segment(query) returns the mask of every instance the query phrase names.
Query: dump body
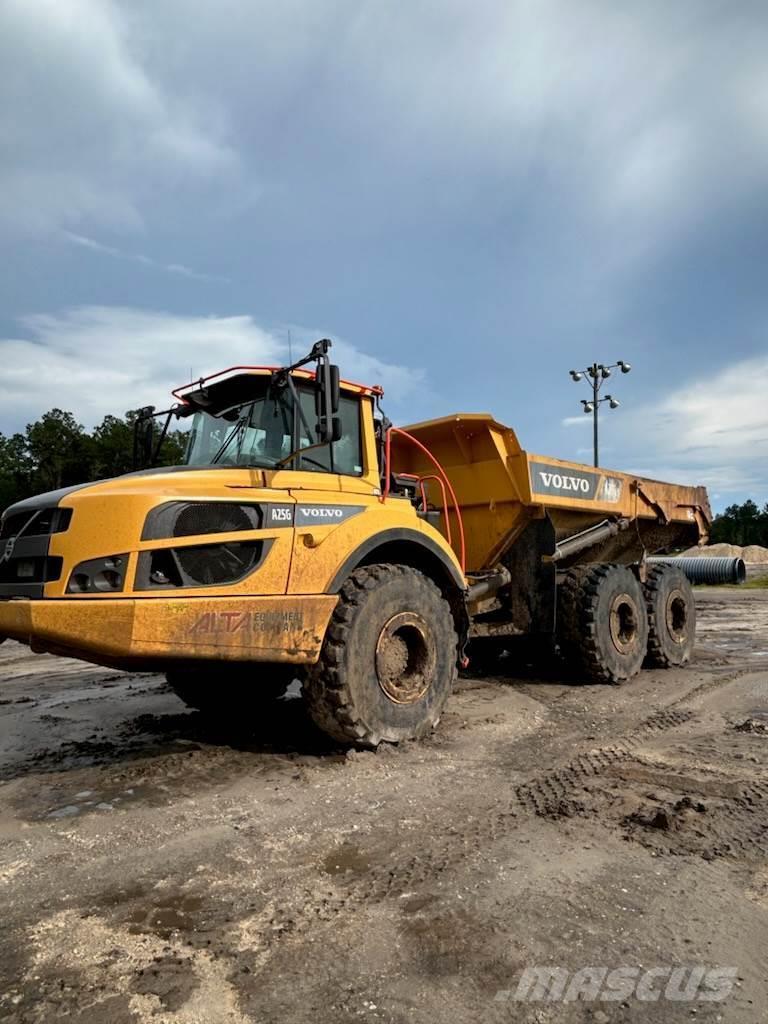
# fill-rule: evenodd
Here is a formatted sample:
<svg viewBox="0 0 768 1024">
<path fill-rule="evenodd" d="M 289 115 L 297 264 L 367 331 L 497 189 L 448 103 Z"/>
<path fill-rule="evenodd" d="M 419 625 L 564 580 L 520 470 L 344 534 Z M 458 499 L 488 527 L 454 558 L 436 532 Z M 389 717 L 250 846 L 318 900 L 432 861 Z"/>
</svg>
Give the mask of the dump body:
<svg viewBox="0 0 768 1024">
<path fill-rule="evenodd" d="M 429 449 L 442 466 L 454 490 L 462 518 L 466 549 L 466 566 L 468 573 L 487 571 L 498 564 L 533 521 L 549 518 L 554 528 L 557 543 L 603 521 L 628 521 L 633 525 L 603 541 L 598 551 L 588 552 L 593 560 L 631 562 L 647 553 L 705 541 L 712 518 L 705 489 L 662 482 L 529 453 L 522 449 L 514 431 L 487 414 L 461 414 L 411 425 L 403 430 Z M 402 434 L 394 434 L 392 442 L 392 462 L 395 472 L 426 476 L 435 471 L 427 457 Z M 441 495 L 432 481 L 427 485 L 431 504 L 441 507 Z M 454 545 L 459 531 L 454 510 L 448 512 Z"/>
</svg>

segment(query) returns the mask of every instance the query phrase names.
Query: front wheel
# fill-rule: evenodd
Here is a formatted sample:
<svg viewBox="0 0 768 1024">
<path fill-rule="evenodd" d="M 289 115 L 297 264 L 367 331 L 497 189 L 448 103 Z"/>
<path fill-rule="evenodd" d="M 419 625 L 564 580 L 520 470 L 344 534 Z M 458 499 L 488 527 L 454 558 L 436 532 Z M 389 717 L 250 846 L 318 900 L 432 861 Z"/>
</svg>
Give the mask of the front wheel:
<svg viewBox="0 0 768 1024">
<path fill-rule="evenodd" d="M 410 567 L 384 564 L 357 568 L 343 586 L 317 664 L 308 671 L 303 690 L 313 721 L 336 741 L 367 747 L 423 736 L 436 727 L 457 674 L 457 635 L 450 607 L 434 583 L 422 573 Z"/>
</svg>

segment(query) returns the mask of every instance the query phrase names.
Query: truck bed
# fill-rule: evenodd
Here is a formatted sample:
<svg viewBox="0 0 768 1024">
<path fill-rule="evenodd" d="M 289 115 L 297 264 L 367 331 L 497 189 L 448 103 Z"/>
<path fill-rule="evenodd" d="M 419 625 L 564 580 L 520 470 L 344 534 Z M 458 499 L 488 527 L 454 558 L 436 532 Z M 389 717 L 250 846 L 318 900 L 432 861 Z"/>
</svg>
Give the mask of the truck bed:
<svg viewBox="0 0 768 1024">
<path fill-rule="evenodd" d="M 529 453 L 522 449 L 514 431 L 487 414 L 457 414 L 404 427 L 404 431 L 425 445 L 441 463 L 456 493 L 466 537 L 468 571 L 480 571 L 494 566 L 532 520 L 550 516 L 558 542 L 606 519 L 633 521 L 637 527 L 613 539 L 609 557 L 619 561 L 634 557 L 638 549 L 650 553 L 681 544 L 689 545 L 705 541 L 712 516 L 705 488 L 650 480 L 611 469 L 595 468 L 564 460 Z M 434 471 L 427 459 L 406 437 L 396 434 L 392 438 L 393 468 L 398 472 L 426 475 Z M 437 485 L 430 484 L 429 499 L 437 508 L 442 504 Z"/>
</svg>

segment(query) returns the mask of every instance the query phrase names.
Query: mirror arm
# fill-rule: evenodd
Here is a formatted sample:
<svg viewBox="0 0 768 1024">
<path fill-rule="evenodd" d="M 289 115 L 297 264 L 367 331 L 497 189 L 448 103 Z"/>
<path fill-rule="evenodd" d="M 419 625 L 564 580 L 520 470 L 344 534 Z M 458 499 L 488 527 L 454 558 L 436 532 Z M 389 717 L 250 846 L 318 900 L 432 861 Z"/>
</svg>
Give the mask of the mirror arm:
<svg viewBox="0 0 768 1024">
<path fill-rule="evenodd" d="M 298 411 L 299 417 L 302 425 L 306 431 L 310 442 L 314 442 L 313 435 L 301 405 L 300 399 L 292 378 L 289 374 L 287 380 L 287 385 L 291 393 L 295 407 Z"/>
<path fill-rule="evenodd" d="M 186 406 L 183 402 L 164 410 L 157 410 L 153 405 L 139 408 L 133 428 L 133 454 L 132 461 L 134 470 L 145 467 L 139 467 L 139 438 L 141 429 L 146 425 L 151 434 L 147 434 L 145 438 L 145 455 L 144 464 L 153 465 L 159 456 L 160 448 L 167 434 L 172 417 L 183 418 L 193 414 L 195 410 L 190 406 Z M 153 444 L 153 429 L 150 421 L 166 415 L 166 421 L 162 429 L 160 438 L 155 448 Z"/>
<path fill-rule="evenodd" d="M 170 409 L 167 413 L 166 418 L 161 430 L 159 438 L 153 452 L 150 465 L 155 465 L 159 457 L 162 446 L 166 438 L 171 420 L 174 414 L 174 410 Z"/>
</svg>

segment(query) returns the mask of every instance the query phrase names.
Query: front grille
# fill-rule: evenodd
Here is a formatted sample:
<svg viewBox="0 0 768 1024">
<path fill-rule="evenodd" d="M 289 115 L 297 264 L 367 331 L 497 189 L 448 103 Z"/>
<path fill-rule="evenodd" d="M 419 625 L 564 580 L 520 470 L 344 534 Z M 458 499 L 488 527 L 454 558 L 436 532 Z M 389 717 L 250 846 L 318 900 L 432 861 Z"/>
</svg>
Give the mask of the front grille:
<svg viewBox="0 0 768 1024">
<path fill-rule="evenodd" d="M 153 540 L 176 537 L 185 537 L 258 530 L 262 525 L 262 513 L 259 506 L 222 501 L 218 502 L 176 502 L 167 503 L 151 510 L 146 519 L 142 533 L 142 540 Z"/>
<path fill-rule="evenodd" d="M 15 537 L 21 534 L 25 536 L 45 536 L 66 531 L 69 527 L 73 509 L 53 507 L 49 508 L 31 509 L 10 514 L 3 518 L 0 528 L 0 539 Z"/>
<path fill-rule="evenodd" d="M 16 597 L 43 598 L 44 584 L 60 579 L 63 567 L 62 558 L 48 555 L 50 535 L 66 531 L 73 515 L 71 509 L 52 507 L 36 507 L 30 502 L 20 509 L 7 514 L 0 525 L 0 598 Z"/>
</svg>

